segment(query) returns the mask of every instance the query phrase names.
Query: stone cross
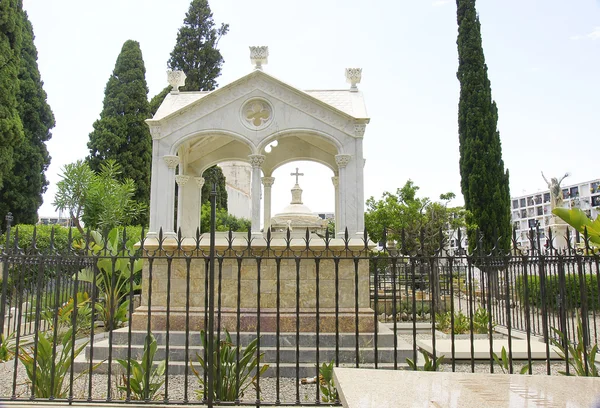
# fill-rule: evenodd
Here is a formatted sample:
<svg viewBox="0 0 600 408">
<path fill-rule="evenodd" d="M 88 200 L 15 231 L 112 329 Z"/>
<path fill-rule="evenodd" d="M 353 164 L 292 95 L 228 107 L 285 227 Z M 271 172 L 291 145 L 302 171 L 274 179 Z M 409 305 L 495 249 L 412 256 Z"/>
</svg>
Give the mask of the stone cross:
<svg viewBox="0 0 600 408">
<path fill-rule="evenodd" d="M 296 178 L 296 184 L 298 184 L 298 177 L 300 176 L 304 176 L 304 174 L 303 173 L 299 173 L 299 169 L 297 168 L 296 167 L 296 172 L 289 175 L 297 177 Z"/>
</svg>

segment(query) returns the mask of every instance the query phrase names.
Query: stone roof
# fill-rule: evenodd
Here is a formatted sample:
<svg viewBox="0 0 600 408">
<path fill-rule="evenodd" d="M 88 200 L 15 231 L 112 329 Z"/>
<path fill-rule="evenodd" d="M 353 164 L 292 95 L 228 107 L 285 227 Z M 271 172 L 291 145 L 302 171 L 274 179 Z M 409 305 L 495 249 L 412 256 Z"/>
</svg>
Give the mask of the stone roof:
<svg viewBox="0 0 600 408">
<path fill-rule="evenodd" d="M 167 95 L 152 119 L 153 120 L 160 120 L 186 107 L 195 103 L 206 96 L 212 93 L 218 93 L 228 88 L 233 87 L 239 82 L 252 75 L 263 75 L 278 82 L 283 85 L 305 94 L 345 114 L 357 119 L 368 119 L 366 108 L 362 92 L 348 89 L 344 90 L 312 90 L 302 91 L 262 71 L 257 70 L 231 83 L 212 91 L 186 92 L 170 93 Z"/>
</svg>

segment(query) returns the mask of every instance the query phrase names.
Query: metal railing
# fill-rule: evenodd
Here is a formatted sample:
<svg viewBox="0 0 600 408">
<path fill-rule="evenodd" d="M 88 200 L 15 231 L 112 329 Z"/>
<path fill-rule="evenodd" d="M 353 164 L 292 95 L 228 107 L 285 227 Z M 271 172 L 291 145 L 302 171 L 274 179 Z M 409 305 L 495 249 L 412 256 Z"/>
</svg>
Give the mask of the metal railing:
<svg viewBox="0 0 600 408">
<path fill-rule="evenodd" d="M 0 256 L 3 277 L 0 321 L 6 346 L 5 381 L 0 386 L 0 400 L 35 400 L 76 403 L 152 401 L 165 404 L 246 405 L 297 405 L 340 404 L 337 395 L 322 391 L 330 384 L 326 365 L 386 369 L 408 369 L 407 358 L 422 366 L 425 353 L 435 360 L 444 353 L 443 369 L 447 371 L 495 372 L 516 370 L 526 364 L 528 374 L 556 374 L 558 370 L 573 371 L 566 359 L 556 355 L 555 345 L 575 345 L 582 340 L 585 350 L 598 343 L 597 315 L 600 309 L 599 257 L 587 246 L 562 252 L 552 250 L 480 255 L 440 250 L 433 254 L 409 255 L 385 248 L 376 249 L 367 237 L 339 237 L 267 233 L 264 238 L 249 234 L 215 233 L 213 204 L 211 234 L 185 238 L 159 235 L 156 241 L 140 237 L 136 246 L 124 235 L 101 236 L 88 232 L 84 238 L 71 240 L 68 252 L 38 252 L 34 241 L 27 251 L 20 250 L 18 233 L 9 222 Z M 506 345 L 506 367 L 494 359 L 499 344 Z M 584 360 L 586 374 L 592 372 L 595 362 Z"/>
</svg>

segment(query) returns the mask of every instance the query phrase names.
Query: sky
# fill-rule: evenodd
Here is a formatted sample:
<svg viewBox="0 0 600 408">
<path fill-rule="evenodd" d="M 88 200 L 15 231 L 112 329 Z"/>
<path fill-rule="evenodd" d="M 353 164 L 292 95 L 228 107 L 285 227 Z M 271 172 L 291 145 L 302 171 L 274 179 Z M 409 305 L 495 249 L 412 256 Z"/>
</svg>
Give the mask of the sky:
<svg viewBox="0 0 600 408">
<path fill-rule="evenodd" d="M 452 191 L 458 195 L 451 205 L 461 205 L 457 114 L 458 106 L 456 2 L 448 0 L 374 0 L 370 2 L 354 0 L 210 0 L 215 23 L 228 22 L 231 31 L 218 42 L 225 61 L 219 83 L 225 85 L 251 72 L 248 45 L 269 45 L 268 73 L 300 89 L 347 89 L 343 69 L 356 66 L 364 69 L 359 89 L 363 92 L 371 121 L 364 136 L 365 176 L 365 197 L 380 197 L 384 191 L 394 192 L 410 178 L 420 187 L 419 196 L 437 199 L 441 193 Z M 539 172 L 553 177 L 569 172 L 568 184 L 600 178 L 597 166 L 600 128 L 600 0 L 479 0 L 477 7 L 480 16 L 484 51 L 494 99 L 497 103 L 504 162 L 510 173 L 511 196 L 517 196 L 547 188 Z M 107 0 L 92 2 L 76 0 L 24 0 L 24 6 L 33 25 L 40 72 L 57 124 L 47 145 L 53 159 L 46 175 L 50 182 L 39 216 L 55 215 L 52 203 L 62 166 L 86 157 L 88 136 L 102 109 L 104 89 L 124 42 L 131 38 L 141 43 L 150 98 L 166 87 L 166 64 L 189 5 L 189 0 Z M 273 175 L 276 179 L 272 192 L 274 213 L 288 204 L 294 178 L 288 175 L 296 166 L 306 175 L 299 181 L 304 190 L 304 203 L 314 211 L 334 211 L 332 171 L 319 164 L 301 162 L 280 167 Z"/>
</svg>

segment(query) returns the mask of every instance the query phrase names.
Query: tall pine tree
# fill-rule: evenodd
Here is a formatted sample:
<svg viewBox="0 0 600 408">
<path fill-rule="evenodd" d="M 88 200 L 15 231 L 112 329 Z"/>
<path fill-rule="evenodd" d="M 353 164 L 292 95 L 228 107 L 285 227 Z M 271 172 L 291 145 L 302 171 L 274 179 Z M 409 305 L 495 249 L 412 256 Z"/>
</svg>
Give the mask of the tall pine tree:
<svg viewBox="0 0 600 408">
<path fill-rule="evenodd" d="M 102 112 L 99 119 L 93 125 L 94 129 L 89 136 L 88 146 L 90 153 L 87 159 L 92 170 L 99 172 L 102 164 L 108 159 L 114 159 L 121 167 L 120 180 L 129 178 L 134 181 L 136 188 L 134 199 L 140 203 L 149 204 L 150 188 L 151 154 L 152 143 L 150 133 L 145 121 L 149 116 L 148 89 L 145 77 L 145 67 L 138 41 L 128 40 L 124 44 L 116 62 L 115 68 L 106 85 Z M 147 224 L 147 215 L 141 218 L 143 224 Z"/>
<path fill-rule="evenodd" d="M 20 58 L 19 87 L 17 98 L 19 115 L 23 125 L 24 137 L 15 148 L 13 156 L 14 160 L 13 171 L 5 176 L 4 185 L 0 191 L 0 217 L 3 222 L 7 212 L 12 212 L 14 219 L 14 223 L 33 224 L 38 221 L 37 212 L 43 201 L 42 196 L 46 190 L 48 182 L 44 174 L 50 163 L 50 157 L 45 143 L 51 138 L 51 130 L 55 124 L 54 116 L 46 100 L 47 96 L 44 89 L 37 63 L 37 50 L 35 46 L 33 29 L 26 12 L 21 8 L 19 14 L 21 19 L 22 39 Z"/>
<path fill-rule="evenodd" d="M 184 71 L 187 77 L 185 85 L 181 90 L 186 91 L 213 91 L 217 86 L 216 78 L 220 76 L 223 58 L 217 47 L 219 39 L 228 32 L 229 26 L 224 23 L 217 29 L 213 20 L 213 16 L 207 0 L 192 0 L 184 21 L 184 25 L 179 29 L 175 46 L 168 62 L 169 69 Z"/>
<path fill-rule="evenodd" d="M 485 252 L 492 251 L 498 238 L 499 250 L 508 251 L 510 247 L 511 228 L 510 211 L 509 173 L 505 171 L 502 156 L 500 137 L 497 127 L 498 113 L 496 105 L 491 96 L 491 88 L 484 57 L 479 20 L 475 6 L 475 0 L 457 0 L 458 44 L 459 65 L 457 75 L 460 82 L 460 95 L 458 120 L 459 130 L 461 187 L 465 202 L 465 208 L 472 213 L 473 220 L 482 234 L 482 244 L 480 249 Z M 474 231 L 469 234 L 470 249 L 474 248 L 478 241 Z"/>
<path fill-rule="evenodd" d="M 0 5 L 0 187 L 2 187 L 5 177 L 13 169 L 13 148 L 19 144 L 23 137 L 22 123 L 19 116 L 17 97 L 19 86 L 18 78 L 20 63 L 21 33 L 21 19 L 19 11 L 22 7 L 22 0 L 1 0 Z M 4 197 L 0 196 L 0 201 L 4 201 Z"/>
<path fill-rule="evenodd" d="M 167 64 L 170 69 L 183 71 L 187 75 L 185 86 L 179 89 L 183 91 L 213 91 L 218 85 L 216 80 L 221 74 L 221 68 L 224 61 L 218 47 L 218 42 L 223 35 L 228 34 L 229 24 L 223 24 L 216 29 L 212 13 L 207 0 L 192 0 L 183 25 L 179 30 L 175 46 Z M 213 183 L 217 183 L 217 207 L 227 209 L 227 196 L 225 178 L 220 167 L 214 166 L 205 171 L 203 175 L 206 181 L 202 193 L 202 203 L 209 201 L 209 193 Z M 171 89 L 166 87 L 150 101 L 150 111 L 153 116 L 162 102 Z"/>
</svg>

